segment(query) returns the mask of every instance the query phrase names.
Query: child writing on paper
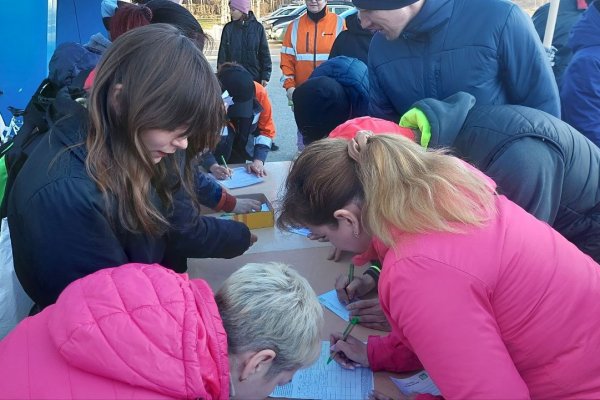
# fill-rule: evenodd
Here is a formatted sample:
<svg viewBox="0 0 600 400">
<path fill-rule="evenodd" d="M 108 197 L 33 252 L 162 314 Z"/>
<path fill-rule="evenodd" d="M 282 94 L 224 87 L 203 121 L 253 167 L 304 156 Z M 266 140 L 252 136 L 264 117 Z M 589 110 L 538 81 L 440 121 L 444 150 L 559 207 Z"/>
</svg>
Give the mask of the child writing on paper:
<svg viewBox="0 0 600 400">
<path fill-rule="evenodd" d="M 406 138 L 396 135 L 373 135 L 360 131 L 353 140 L 325 139 L 309 145 L 294 163 L 286 182 L 278 225 L 282 228 L 289 226 L 307 226 L 312 232 L 326 236 L 337 248 L 359 254 L 371 249 L 383 265 L 379 283 L 379 300 L 392 329 L 387 337 L 369 337 L 367 345 L 350 336 L 346 342 L 333 335 L 333 348 L 344 355 L 335 359 L 346 368 L 358 363 L 376 370 L 407 371 L 426 369 L 445 398 L 600 398 L 600 319 L 589 317 L 600 313 L 600 267 L 553 229 L 496 192 L 492 181 L 469 165 L 440 151 L 428 151 Z"/>
<path fill-rule="evenodd" d="M 266 175 L 264 164 L 275 136 L 275 129 L 272 117 L 271 104 L 265 88 L 261 84 L 254 82 L 249 72 L 240 65 L 233 63 L 225 63 L 219 67 L 217 76 L 220 81 L 227 110 L 228 123 L 221 133 L 221 139 L 215 150 L 205 152 L 201 158 L 202 166 L 213 174 L 218 179 L 222 180 L 231 176 L 232 170 L 228 168 L 226 164 L 251 162 L 247 164 L 248 172 L 255 174 L 260 178 Z M 224 162 L 224 166 L 218 163 L 222 158 Z"/>
<path fill-rule="evenodd" d="M 263 399 L 272 392 L 275 386 L 288 383 L 298 369 L 306 367 L 317 359 L 321 350 L 320 331 L 323 320 L 322 309 L 309 283 L 289 266 L 274 264 L 249 264 L 240 268 L 225 281 L 215 296 L 207 283 L 200 279 L 191 279 L 155 264 L 130 264 L 99 271 L 75 282 L 66 288 L 56 303 L 37 315 L 24 320 L 0 344 L 0 399 L 50 398 L 59 399 L 231 399 Z M 35 371 L 35 379 L 31 379 L 31 371 Z"/>
</svg>

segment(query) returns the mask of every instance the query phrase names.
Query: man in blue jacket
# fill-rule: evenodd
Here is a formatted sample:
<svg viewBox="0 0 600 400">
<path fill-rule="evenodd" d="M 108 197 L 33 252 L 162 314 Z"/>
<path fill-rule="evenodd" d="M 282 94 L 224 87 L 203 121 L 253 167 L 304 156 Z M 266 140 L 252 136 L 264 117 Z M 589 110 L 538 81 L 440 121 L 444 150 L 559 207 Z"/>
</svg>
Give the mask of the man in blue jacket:
<svg viewBox="0 0 600 400">
<path fill-rule="evenodd" d="M 560 118 L 560 104 L 557 86 L 543 47 L 528 16 L 515 4 L 507 0 L 353 0 L 354 5 L 359 9 L 359 17 L 363 28 L 379 31 L 373 38 L 369 52 L 370 100 L 370 115 L 395 122 L 414 102 L 424 98 L 442 99 L 459 91 L 465 91 L 476 97 L 478 104 L 516 104 L 538 109 Z"/>
</svg>

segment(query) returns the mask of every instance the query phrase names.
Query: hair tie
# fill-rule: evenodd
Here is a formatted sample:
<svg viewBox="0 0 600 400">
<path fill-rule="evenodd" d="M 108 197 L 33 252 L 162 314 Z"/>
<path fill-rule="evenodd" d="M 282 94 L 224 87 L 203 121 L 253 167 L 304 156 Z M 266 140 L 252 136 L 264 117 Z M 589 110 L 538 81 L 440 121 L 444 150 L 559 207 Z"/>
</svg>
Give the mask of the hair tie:
<svg viewBox="0 0 600 400">
<path fill-rule="evenodd" d="M 150 8 L 143 4 L 139 4 L 140 7 L 143 14 L 145 18 L 149 23 L 152 21 L 153 15 L 152 11 Z"/>
<path fill-rule="evenodd" d="M 369 138 L 374 134 L 370 131 L 365 130 L 361 130 L 356 133 L 354 138 L 348 143 L 348 153 L 351 158 L 358 163 L 360 163 L 360 156 L 361 152 L 365 150 Z"/>
</svg>

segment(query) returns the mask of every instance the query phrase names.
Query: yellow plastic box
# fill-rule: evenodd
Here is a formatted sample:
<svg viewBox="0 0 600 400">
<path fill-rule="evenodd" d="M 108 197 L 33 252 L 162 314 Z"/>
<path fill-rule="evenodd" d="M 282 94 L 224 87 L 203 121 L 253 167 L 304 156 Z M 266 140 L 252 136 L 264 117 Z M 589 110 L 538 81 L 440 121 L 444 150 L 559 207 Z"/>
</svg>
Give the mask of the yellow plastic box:
<svg viewBox="0 0 600 400">
<path fill-rule="evenodd" d="M 241 222 L 248 226 L 249 229 L 255 229 L 273 227 L 274 225 L 274 211 L 271 203 L 263 193 L 258 193 L 254 194 L 247 194 L 235 196 L 238 198 L 254 199 L 268 206 L 268 211 L 263 211 L 251 212 L 246 214 L 226 213 L 220 213 L 210 215 L 223 219 L 229 219 Z"/>
</svg>

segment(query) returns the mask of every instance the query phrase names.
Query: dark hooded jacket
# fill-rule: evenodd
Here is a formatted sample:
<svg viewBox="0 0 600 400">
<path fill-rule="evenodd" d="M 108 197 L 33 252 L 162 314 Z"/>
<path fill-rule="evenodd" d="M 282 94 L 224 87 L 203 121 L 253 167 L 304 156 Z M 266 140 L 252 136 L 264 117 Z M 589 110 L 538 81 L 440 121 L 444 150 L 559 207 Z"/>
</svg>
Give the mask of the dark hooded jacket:
<svg viewBox="0 0 600 400">
<path fill-rule="evenodd" d="M 219 49 L 217 63 L 218 66 L 227 62 L 235 62 L 245 67 L 250 73 L 255 81 L 260 83 L 263 80 L 269 81 L 271 76 L 272 68 L 272 63 L 266 34 L 263 26 L 256 19 L 251 10 L 247 19 L 228 22 L 223 29 Z"/>
<path fill-rule="evenodd" d="M 84 163 L 87 155 L 85 146 L 87 111 L 62 91 L 51 108 L 50 130 L 32 151 L 19 173 L 8 198 L 8 216 L 16 274 L 28 295 L 41 307 L 54 303 L 57 297 L 68 284 L 98 270 L 131 262 L 158 263 L 180 272 L 185 272 L 187 258 L 217 257 L 230 258 L 241 254 L 250 246 L 250 233 L 247 227 L 240 223 L 200 216 L 190 199 L 182 189 L 175 191 L 172 210 L 168 210 L 163 206 L 155 192 L 151 192 L 152 200 L 171 225 L 165 234 L 158 236 L 129 231 L 118 225 L 118 218 L 112 200 L 108 210 L 102 194 L 88 174 Z"/>
<path fill-rule="evenodd" d="M 369 83 L 368 70 L 366 64 L 359 60 L 344 56 L 341 56 L 331 59 L 320 65 L 314 70 L 309 79 L 322 76 L 326 76 L 333 79 L 343 87 L 352 109 L 349 118 L 353 118 L 368 115 L 369 89 Z"/>
<path fill-rule="evenodd" d="M 564 75 L 560 93 L 562 106 L 563 120 L 571 125 L 582 133 L 598 146 L 600 146 L 600 4 L 597 0 L 588 9 L 572 29 L 568 45 L 573 49 L 574 55 Z"/>
<path fill-rule="evenodd" d="M 348 15 L 345 19 L 347 30 L 341 32 L 336 38 L 329 55 L 329 59 L 339 56 L 345 56 L 359 59 L 366 64 L 368 63 L 368 54 L 369 48 L 373 34 L 371 31 L 363 29 L 360 24 L 357 13 Z"/>
<path fill-rule="evenodd" d="M 450 147 L 457 156 L 473 164 L 497 182 L 499 191 L 539 219 L 547 222 L 565 237 L 600 263 L 600 149 L 563 121 L 538 110 L 516 105 L 476 105 L 474 96 L 460 92 L 442 101 L 427 99 L 415 103 L 414 107 L 422 111 L 426 116 L 431 128 L 431 136 L 427 145 L 432 148 Z"/>
<path fill-rule="evenodd" d="M 475 1 L 471 0 L 426 0 L 417 15 L 412 19 L 398 38 L 394 40 L 387 40 L 381 32 L 374 35 L 369 51 L 370 115 L 396 122 L 414 102 L 424 98 L 442 99 L 460 91 L 468 92 L 475 96 L 479 104 L 516 104 L 535 108 L 560 117 L 560 102 L 557 88 L 547 56 L 528 16 L 513 2 L 502 0 Z"/>
</svg>

